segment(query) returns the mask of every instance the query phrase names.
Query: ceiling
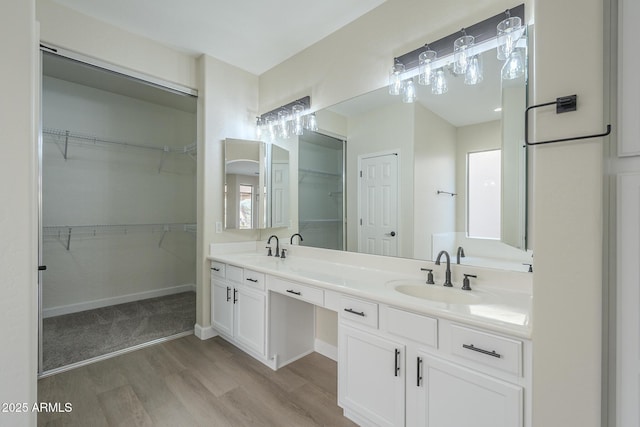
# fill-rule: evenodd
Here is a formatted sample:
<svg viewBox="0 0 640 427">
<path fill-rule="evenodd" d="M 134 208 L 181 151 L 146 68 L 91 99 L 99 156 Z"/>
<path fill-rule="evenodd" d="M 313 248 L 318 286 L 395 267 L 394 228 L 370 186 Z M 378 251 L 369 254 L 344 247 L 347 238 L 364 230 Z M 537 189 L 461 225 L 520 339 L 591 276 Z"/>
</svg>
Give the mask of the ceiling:
<svg viewBox="0 0 640 427">
<path fill-rule="evenodd" d="M 206 54 L 250 72 L 259 75 L 303 50 L 382 4 L 385 0 L 231 0 L 108 0 L 54 0 L 55 2 L 84 14 L 134 33 L 193 54 Z"/>
</svg>

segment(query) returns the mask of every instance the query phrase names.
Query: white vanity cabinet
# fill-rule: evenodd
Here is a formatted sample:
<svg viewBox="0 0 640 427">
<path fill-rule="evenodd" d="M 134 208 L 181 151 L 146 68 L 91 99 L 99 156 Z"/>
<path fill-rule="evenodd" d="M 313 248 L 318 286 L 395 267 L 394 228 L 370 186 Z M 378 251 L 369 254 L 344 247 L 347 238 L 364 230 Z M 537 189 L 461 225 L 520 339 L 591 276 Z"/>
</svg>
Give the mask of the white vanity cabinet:
<svg viewBox="0 0 640 427">
<path fill-rule="evenodd" d="M 212 326 L 220 333 L 235 344 L 261 358 L 265 355 L 266 306 L 265 283 L 265 274 L 213 261 L 211 265 Z"/>
<path fill-rule="evenodd" d="M 345 411 L 345 415 L 362 425 L 393 426 L 404 425 L 405 411 L 405 346 L 401 343 L 347 325 L 341 321 L 339 328 L 338 395 L 338 401 Z"/>
<path fill-rule="evenodd" d="M 447 320 L 418 314 L 380 304 L 377 312 L 375 327 L 365 327 L 364 316 L 356 315 L 359 321 L 339 314 L 339 404 L 344 408 L 346 416 L 363 425 L 439 427 L 461 426 L 488 427 L 523 427 L 531 425 L 526 391 L 530 386 L 530 342 L 458 324 Z"/>
</svg>

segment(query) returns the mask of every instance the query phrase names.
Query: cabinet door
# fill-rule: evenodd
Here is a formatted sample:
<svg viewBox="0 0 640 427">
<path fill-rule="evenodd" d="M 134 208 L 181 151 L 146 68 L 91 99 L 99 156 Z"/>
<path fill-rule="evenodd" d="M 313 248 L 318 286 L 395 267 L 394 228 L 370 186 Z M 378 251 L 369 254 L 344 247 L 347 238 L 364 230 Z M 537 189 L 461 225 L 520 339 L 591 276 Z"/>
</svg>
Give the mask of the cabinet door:
<svg viewBox="0 0 640 427">
<path fill-rule="evenodd" d="M 261 355 L 265 354 L 265 295 L 241 286 L 237 288 L 237 301 L 235 305 L 235 338 L 239 343 Z"/>
<path fill-rule="evenodd" d="M 211 289 L 212 325 L 218 331 L 231 337 L 233 336 L 233 287 L 227 284 L 225 280 L 214 278 L 211 279 Z"/>
<path fill-rule="evenodd" d="M 418 353 L 418 357 L 422 359 L 421 382 L 420 387 L 413 383 L 411 387 L 417 387 L 419 415 L 418 425 L 429 427 L 471 426 L 476 427 L 523 427 L 523 388 L 475 371 L 429 355 Z"/>
<path fill-rule="evenodd" d="M 351 410 L 359 415 L 367 418 L 371 423 L 381 426 L 404 426 L 405 384 L 404 362 L 405 346 L 356 329 L 340 325 L 338 374 L 339 400 L 340 405 L 347 411 Z"/>
</svg>

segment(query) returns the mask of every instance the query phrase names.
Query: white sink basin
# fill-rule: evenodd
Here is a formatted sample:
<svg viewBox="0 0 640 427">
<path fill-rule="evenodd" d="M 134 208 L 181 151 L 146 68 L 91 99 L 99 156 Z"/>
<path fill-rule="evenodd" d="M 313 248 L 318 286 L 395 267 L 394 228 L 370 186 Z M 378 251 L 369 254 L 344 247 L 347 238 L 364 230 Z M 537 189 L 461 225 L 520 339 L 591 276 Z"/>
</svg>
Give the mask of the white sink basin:
<svg viewBox="0 0 640 427">
<path fill-rule="evenodd" d="M 456 288 L 451 288 L 440 285 L 431 285 L 416 281 L 397 280 L 386 283 L 398 292 L 410 296 L 432 301 L 450 304 L 462 304 L 469 305 L 482 303 L 484 298 L 482 294 L 476 290 L 466 291 Z"/>
</svg>

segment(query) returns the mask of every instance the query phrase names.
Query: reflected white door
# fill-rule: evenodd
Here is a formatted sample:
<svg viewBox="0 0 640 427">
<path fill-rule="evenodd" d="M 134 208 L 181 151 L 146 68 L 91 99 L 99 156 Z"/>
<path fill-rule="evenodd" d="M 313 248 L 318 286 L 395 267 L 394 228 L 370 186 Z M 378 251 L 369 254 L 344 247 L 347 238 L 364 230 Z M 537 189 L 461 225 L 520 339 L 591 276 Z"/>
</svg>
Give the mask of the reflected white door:
<svg viewBox="0 0 640 427">
<path fill-rule="evenodd" d="M 289 227 L 289 163 L 274 163 L 272 166 L 272 217 L 272 227 Z"/>
<path fill-rule="evenodd" d="M 398 155 L 393 153 L 385 155 L 375 155 L 360 158 L 359 211 L 360 222 L 359 231 L 359 252 L 371 254 L 394 256 L 398 256 Z"/>
</svg>

